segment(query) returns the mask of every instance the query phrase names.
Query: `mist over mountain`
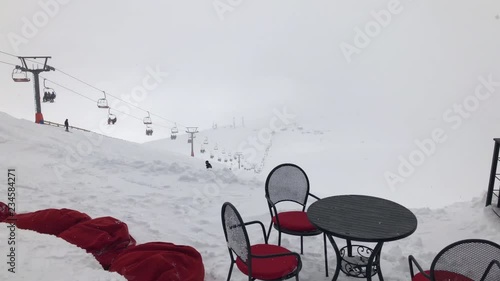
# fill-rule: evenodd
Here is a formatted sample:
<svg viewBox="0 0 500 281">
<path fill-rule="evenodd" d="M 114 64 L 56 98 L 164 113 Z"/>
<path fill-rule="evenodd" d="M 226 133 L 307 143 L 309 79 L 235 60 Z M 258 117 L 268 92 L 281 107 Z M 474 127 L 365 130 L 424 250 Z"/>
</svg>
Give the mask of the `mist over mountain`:
<svg viewBox="0 0 500 281">
<path fill-rule="evenodd" d="M 499 31 L 500 23 L 495 17 L 500 11 L 500 2 L 484 1 L 479 4 L 466 1 L 374 1 L 359 3 L 349 3 L 342 1 L 316 1 L 312 3 L 300 1 L 154 1 L 74 1 L 64 0 L 20 1 L 7 0 L 0 3 L 0 50 L 17 55 L 51 55 L 50 64 L 118 97 L 129 96 L 152 71 L 163 73 L 159 82 L 140 99 L 132 102 L 173 122 L 153 117 L 157 125 L 169 127 L 175 122 L 187 126 L 211 127 L 212 123 L 231 124 L 233 118 L 257 119 L 274 114 L 272 110 L 286 107 L 297 115 L 297 119 L 310 126 L 354 136 L 377 135 L 387 141 L 396 138 L 405 143 L 430 132 L 433 128 L 446 125 L 443 114 L 474 91 L 479 82 L 477 77 L 492 75 L 494 81 L 500 81 Z M 52 84 L 58 94 L 56 103 L 41 106 L 46 120 L 61 122 L 67 117 L 73 125 L 99 131 L 99 123 L 107 117 L 107 112 L 90 101 Z M 1 110 L 20 118 L 34 120 L 33 87 L 31 83 L 13 83 L 10 77 L 13 68 L 7 65 L 0 65 Z M 170 134 L 167 128 L 157 126 L 153 137 L 144 136 L 144 125 L 139 121 L 148 113 L 127 105 L 127 111 L 139 120 L 118 114 L 119 120 L 111 136 L 139 142 L 166 137 Z M 492 95 L 469 120 L 484 130 L 493 130 L 491 119 L 498 120 L 494 105 L 499 99 Z M 96 101 L 103 94 L 55 71 L 43 75 Z M 2 61 L 18 63 L 16 58 L 0 55 Z M 124 105 L 108 96 L 111 104 L 118 108 Z M 13 40 L 16 35 L 24 39 Z"/>
</svg>

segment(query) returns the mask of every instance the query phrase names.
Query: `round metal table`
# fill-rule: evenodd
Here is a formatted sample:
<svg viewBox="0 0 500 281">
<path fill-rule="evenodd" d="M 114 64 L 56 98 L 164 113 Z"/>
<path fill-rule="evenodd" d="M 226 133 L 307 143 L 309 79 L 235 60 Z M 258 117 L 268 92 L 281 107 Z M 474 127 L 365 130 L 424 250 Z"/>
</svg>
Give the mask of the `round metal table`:
<svg viewBox="0 0 500 281">
<path fill-rule="evenodd" d="M 324 198 L 312 204 L 307 211 L 308 217 L 312 224 L 324 232 L 330 241 L 337 255 L 337 267 L 332 280 L 337 280 L 340 270 L 350 277 L 366 278 L 370 281 L 373 275 L 378 274 L 380 280 L 383 280 L 382 272 L 380 268 L 380 255 L 383 243 L 404 238 L 412 234 L 417 229 L 417 219 L 411 211 L 399 204 L 382 198 L 360 195 L 343 195 Z M 347 246 L 339 249 L 332 236 L 347 239 Z M 361 245 L 353 245 L 352 241 L 377 243 L 374 249 Z"/>
</svg>

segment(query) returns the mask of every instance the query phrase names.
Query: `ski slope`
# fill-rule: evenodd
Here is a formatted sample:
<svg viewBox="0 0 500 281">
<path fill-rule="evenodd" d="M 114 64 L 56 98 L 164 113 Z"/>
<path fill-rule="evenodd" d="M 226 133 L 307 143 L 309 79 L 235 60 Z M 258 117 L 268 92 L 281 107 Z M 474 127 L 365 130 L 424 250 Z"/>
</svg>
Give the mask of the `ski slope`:
<svg viewBox="0 0 500 281">
<path fill-rule="evenodd" d="M 152 241 L 163 241 L 195 247 L 203 256 L 207 281 L 225 280 L 229 267 L 229 258 L 220 220 L 220 208 L 225 201 L 232 202 L 239 210 L 245 220 L 262 220 L 267 226 L 270 218 L 264 196 L 264 180 L 271 168 L 281 162 L 293 162 L 303 166 L 310 178 L 312 192 L 322 196 L 352 193 L 376 195 L 393 200 L 410 208 L 418 218 L 418 229 L 410 237 L 384 245 L 381 263 L 386 280 L 409 280 L 407 256 L 412 253 L 427 269 L 435 254 L 445 246 L 459 239 L 482 238 L 500 243 L 500 221 L 490 209 L 483 207 L 490 157 L 490 148 L 485 146 L 481 161 L 466 163 L 451 161 L 425 164 L 414 176 L 415 184 L 429 180 L 432 189 L 422 189 L 414 193 L 411 185 L 392 190 L 385 185 L 383 177 L 384 165 L 394 160 L 391 146 L 368 139 L 363 143 L 337 138 L 333 132 L 300 129 L 295 125 L 276 132 L 261 172 L 241 171 L 213 160 L 213 169 L 208 171 L 204 168 L 205 155 L 190 156 L 186 138 L 181 136 L 175 141 L 163 140 L 152 143 L 139 144 L 77 131 L 67 133 L 61 128 L 39 125 L 0 113 L 0 169 L 4 171 L 15 166 L 18 175 L 17 213 L 49 208 L 67 208 L 79 210 L 93 217 L 112 216 L 127 223 L 131 234 L 139 244 Z M 22 263 L 14 279 L 7 271 L 5 262 L 0 262 L 0 280 L 124 280 L 115 274 L 100 270 L 92 256 L 55 238 L 26 231 L 18 231 L 20 247 L 18 260 Z M 205 137 L 233 153 L 242 142 L 260 131 L 258 127 L 228 128 L 201 132 L 194 143 L 198 150 Z M 303 268 L 300 275 L 301 280 L 331 280 L 325 277 L 321 237 L 309 237 L 304 240 Z M 460 195 L 450 194 L 448 185 L 442 183 L 449 179 L 447 173 L 426 173 L 435 166 L 445 164 L 456 174 L 467 166 L 468 175 L 482 174 L 465 182 L 452 181 L 453 189 L 460 191 Z M 295 252 L 300 250 L 300 238 L 284 235 L 282 244 Z M 254 243 L 261 239 L 258 230 L 250 229 L 249 233 Z M 247 280 L 236 268 L 232 276 L 233 281 Z M 335 268 L 333 250 L 329 248 L 330 272 Z M 258 163 L 266 153 L 259 150 L 253 160 Z M 7 253 L 7 245 L 2 238 L 0 253 Z M 462 158 L 469 159 L 474 152 L 462 151 Z M 269 242 L 277 243 L 277 235 L 274 230 Z M 6 227 L 1 227 L 0 235 L 7 236 Z M 338 281 L 350 280 L 341 274 Z M 0 197 L 0 201 L 7 197 L 7 190 Z M 445 160 L 447 150 L 441 153 Z"/>
</svg>

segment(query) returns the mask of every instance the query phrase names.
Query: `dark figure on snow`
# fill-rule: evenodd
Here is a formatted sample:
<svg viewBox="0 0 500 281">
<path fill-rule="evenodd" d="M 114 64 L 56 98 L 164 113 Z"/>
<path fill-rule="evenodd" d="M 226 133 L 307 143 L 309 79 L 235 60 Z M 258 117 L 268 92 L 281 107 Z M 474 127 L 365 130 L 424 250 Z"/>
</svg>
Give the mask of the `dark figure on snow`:
<svg viewBox="0 0 500 281">
<path fill-rule="evenodd" d="M 212 167 L 213 166 L 209 163 L 208 159 L 206 162 L 205 160 L 206 167 L 207 169 L 211 169 Z"/>
<path fill-rule="evenodd" d="M 66 131 L 69 131 L 69 123 L 67 118 L 64 123 Z"/>
</svg>

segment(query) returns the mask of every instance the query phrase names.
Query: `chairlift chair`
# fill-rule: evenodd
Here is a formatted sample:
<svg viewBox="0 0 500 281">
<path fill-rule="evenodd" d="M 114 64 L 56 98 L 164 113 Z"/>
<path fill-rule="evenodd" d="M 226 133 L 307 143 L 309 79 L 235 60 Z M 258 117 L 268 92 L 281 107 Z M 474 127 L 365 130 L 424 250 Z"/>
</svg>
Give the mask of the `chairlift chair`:
<svg viewBox="0 0 500 281">
<path fill-rule="evenodd" d="M 218 150 L 218 148 L 217 143 L 214 148 L 214 150 Z"/>
<path fill-rule="evenodd" d="M 206 137 L 204 141 L 204 144 L 209 144 L 208 139 L 208 137 Z"/>
<path fill-rule="evenodd" d="M 148 136 L 152 136 L 153 132 L 153 131 L 152 127 L 148 126 L 146 126 L 146 135 Z"/>
<path fill-rule="evenodd" d="M 171 140 L 175 140 L 177 137 L 177 135 L 175 135 L 179 132 L 177 127 L 175 122 L 175 126 L 171 129 Z M 189 144 L 189 139 L 188 142 Z"/>
<path fill-rule="evenodd" d="M 173 134 L 177 134 L 179 132 L 177 127 L 175 122 L 175 126 L 171 129 L 171 133 Z"/>
<path fill-rule="evenodd" d="M 116 123 L 117 119 L 115 115 L 110 113 L 110 108 L 108 108 L 108 125 L 114 125 Z"/>
<path fill-rule="evenodd" d="M 30 78 L 28 78 L 27 72 L 20 69 L 16 67 L 13 71 L 12 73 L 12 77 L 13 81 L 18 82 L 30 82 Z"/>
<path fill-rule="evenodd" d="M 153 124 L 152 123 L 152 122 L 149 111 L 147 112 L 148 114 L 149 115 L 143 118 L 143 123 L 147 125 Z"/>
<path fill-rule="evenodd" d="M 212 160 L 214 157 L 214 156 L 211 152 L 210 157 Z"/>
<path fill-rule="evenodd" d="M 109 108 L 108 103 L 107 101 L 105 92 L 103 90 L 104 98 L 98 99 L 97 104 L 98 108 Z"/>
<path fill-rule="evenodd" d="M 43 86 L 44 84 L 44 89 L 43 91 L 44 93 L 42 101 L 45 103 L 46 102 L 48 102 L 53 103 L 56 97 L 55 90 L 51 88 L 46 86 L 46 79 L 44 79 Z"/>
</svg>

